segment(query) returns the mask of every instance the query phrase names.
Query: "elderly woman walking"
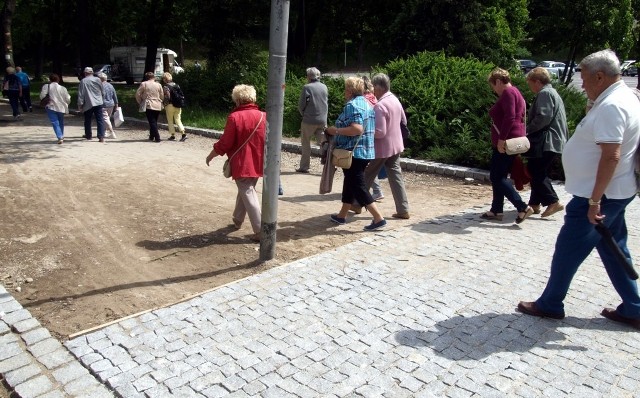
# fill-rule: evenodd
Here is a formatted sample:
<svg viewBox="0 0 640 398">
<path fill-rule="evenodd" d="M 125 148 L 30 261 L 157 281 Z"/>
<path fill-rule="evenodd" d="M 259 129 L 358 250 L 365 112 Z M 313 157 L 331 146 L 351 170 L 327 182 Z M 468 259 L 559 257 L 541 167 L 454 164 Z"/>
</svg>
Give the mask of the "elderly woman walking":
<svg viewBox="0 0 640 398">
<path fill-rule="evenodd" d="M 548 217 L 564 209 L 564 205 L 561 204 L 548 176 L 548 172 L 555 158 L 562 152 L 568 136 L 568 129 L 564 104 L 562 99 L 556 90 L 551 86 L 551 77 L 548 71 L 540 66 L 530 71 L 527 75 L 526 80 L 529 87 L 536 96 L 530 109 L 526 129 L 528 137 L 538 137 L 540 150 L 528 157 L 528 169 L 531 175 L 531 192 L 529 202 L 535 214 L 541 213 L 541 205 L 547 207 L 540 217 Z"/>
<path fill-rule="evenodd" d="M 345 224 L 348 212 L 352 207 L 354 200 L 361 206 L 365 207 L 374 216 L 371 224 L 364 227 L 364 230 L 371 231 L 382 228 L 386 225 L 386 221 L 378 210 L 374 201 L 365 184 L 364 171 L 371 160 L 375 158 L 374 140 L 375 126 L 375 116 L 373 108 L 369 105 L 363 95 L 365 90 L 363 79 L 356 77 L 350 77 L 345 80 L 345 88 L 344 92 L 346 103 L 334 126 L 328 127 L 324 133 L 335 136 L 335 148 L 343 149 L 352 151 L 353 156 L 351 166 L 347 169 L 343 168 L 344 178 L 342 196 L 342 206 L 338 213 L 330 216 L 331 221 L 338 224 Z"/>
<path fill-rule="evenodd" d="M 511 169 L 516 155 L 507 155 L 505 147 L 506 140 L 513 138 L 525 136 L 524 116 L 526 111 L 526 103 L 521 93 L 511 82 L 509 72 L 500 68 L 496 68 L 490 73 L 488 81 L 493 91 L 498 95 L 498 99 L 489 111 L 493 124 L 491 129 L 492 153 L 490 172 L 490 178 L 492 186 L 493 198 L 490 210 L 482 214 L 480 218 L 494 220 L 502 220 L 504 201 L 505 197 L 511 202 L 518 212 L 515 222 L 519 224 L 533 213 L 533 209 L 524 202 L 511 182 L 507 177 Z"/>
<path fill-rule="evenodd" d="M 162 102 L 164 98 L 164 94 L 162 86 L 157 82 L 155 80 L 155 76 L 153 72 L 146 72 L 144 75 L 145 81 L 141 83 L 136 93 L 136 100 L 139 106 L 145 101 L 146 107 L 145 112 L 149 125 L 150 132 L 149 137 L 149 141 L 161 142 L 157 123 L 159 115 L 162 109 Z"/>
<path fill-rule="evenodd" d="M 107 81 L 107 75 L 104 73 L 100 73 L 98 76 L 102 82 L 103 88 L 103 103 L 102 114 L 105 126 L 105 136 L 108 137 L 117 138 L 111 121 L 111 116 L 118 107 L 118 101 L 116 92 L 112 84 Z"/>
<path fill-rule="evenodd" d="M 50 83 L 42 86 L 42 87 L 39 97 L 42 101 L 48 94 L 49 98 L 49 102 L 46 104 L 45 109 L 52 126 L 57 139 L 57 144 L 62 144 L 64 139 L 64 117 L 69 111 L 68 105 L 69 106 L 71 98 L 66 88 L 59 84 L 60 79 L 57 74 L 50 74 L 49 79 Z"/>
<path fill-rule="evenodd" d="M 232 91 L 232 99 L 236 106 L 227 119 L 223 134 L 206 158 L 207 167 L 215 156 L 227 155 L 231 168 L 231 175 L 237 186 L 238 192 L 232 218 L 233 223 L 236 229 L 240 229 L 247 213 L 253 230 L 250 240 L 260 241 L 261 221 L 261 214 L 260 201 L 255 188 L 259 178 L 263 176 L 263 167 L 266 126 L 266 114 L 260 110 L 256 104 L 256 91 L 254 87 L 242 84 L 234 87 Z"/>
</svg>

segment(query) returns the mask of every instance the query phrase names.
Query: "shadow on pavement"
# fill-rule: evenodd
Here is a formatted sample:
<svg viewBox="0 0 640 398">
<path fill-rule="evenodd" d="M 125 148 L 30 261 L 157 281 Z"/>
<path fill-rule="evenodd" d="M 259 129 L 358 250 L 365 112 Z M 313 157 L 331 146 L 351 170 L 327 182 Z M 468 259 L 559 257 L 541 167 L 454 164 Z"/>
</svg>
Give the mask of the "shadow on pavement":
<svg viewBox="0 0 640 398">
<path fill-rule="evenodd" d="M 430 347 L 436 355 L 452 360 L 461 360 L 466 359 L 479 360 L 500 352 L 525 352 L 535 348 L 545 349 L 579 351 L 587 351 L 590 347 L 564 344 L 567 335 L 556 329 L 560 327 L 570 327 L 608 331 L 619 331 L 620 327 L 601 318 L 587 319 L 568 317 L 561 321 L 537 318 L 519 314 L 504 314 L 488 313 L 470 317 L 458 316 L 438 322 L 429 330 L 408 329 L 397 332 L 394 337 L 398 344 L 413 347 Z"/>
</svg>

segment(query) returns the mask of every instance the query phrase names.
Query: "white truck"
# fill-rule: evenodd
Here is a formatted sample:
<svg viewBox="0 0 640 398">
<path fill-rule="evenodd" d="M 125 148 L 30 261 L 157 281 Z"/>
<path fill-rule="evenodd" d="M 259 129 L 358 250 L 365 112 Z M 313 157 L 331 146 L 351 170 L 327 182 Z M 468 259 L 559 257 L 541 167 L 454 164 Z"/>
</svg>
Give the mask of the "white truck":
<svg viewBox="0 0 640 398">
<path fill-rule="evenodd" d="M 125 81 L 129 84 L 133 84 L 134 81 L 142 81 L 145 71 L 146 47 L 115 47 L 110 50 L 111 71 L 111 80 L 116 81 Z M 156 59 L 154 74 L 159 79 L 165 71 L 174 74 L 180 73 L 184 71 L 175 60 L 177 53 L 169 49 L 163 48 L 157 48 Z"/>
</svg>

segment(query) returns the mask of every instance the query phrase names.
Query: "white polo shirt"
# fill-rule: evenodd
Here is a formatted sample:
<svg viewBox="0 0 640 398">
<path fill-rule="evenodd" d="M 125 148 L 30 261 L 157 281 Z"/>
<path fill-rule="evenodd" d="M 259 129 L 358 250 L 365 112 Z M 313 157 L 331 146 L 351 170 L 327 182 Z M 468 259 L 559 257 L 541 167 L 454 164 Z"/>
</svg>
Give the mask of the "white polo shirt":
<svg viewBox="0 0 640 398">
<path fill-rule="evenodd" d="M 565 146 L 562 157 L 562 161 L 566 179 L 565 186 L 567 192 L 579 197 L 590 198 L 595 184 L 598 165 L 602 153 L 598 143 L 616 143 L 621 144 L 621 157 L 610 182 L 605 191 L 606 197 L 610 199 L 626 199 L 635 195 L 637 191 L 636 181 L 634 173 L 634 156 L 640 140 L 640 102 L 633 92 L 626 85 L 623 81 L 618 81 L 601 93 L 595 101 L 594 105 L 577 127 L 575 132 Z"/>
</svg>

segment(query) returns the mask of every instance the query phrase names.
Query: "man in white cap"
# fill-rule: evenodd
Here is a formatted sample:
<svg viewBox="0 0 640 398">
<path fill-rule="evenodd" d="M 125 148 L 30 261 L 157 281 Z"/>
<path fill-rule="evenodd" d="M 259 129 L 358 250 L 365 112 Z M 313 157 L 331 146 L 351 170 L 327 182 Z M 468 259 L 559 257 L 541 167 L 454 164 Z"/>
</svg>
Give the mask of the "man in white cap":
<svg viewBox="0 0 640 398">
<path fill-rule="evenodd" d="M 85 140 L 92 140 L 91 120 L 94 115 L 97 125 L 97 135 L 100 142 L 104 142 L 104 138 L 105 128 L 102 114 L 103 102 L 103 87 L 100 79 L 94 75 L 92 67 L 86 67 L 84 70 L 85 77 L 81 80 L 78 90 L 78 110 L 84 113 Z"/>
</svg>

